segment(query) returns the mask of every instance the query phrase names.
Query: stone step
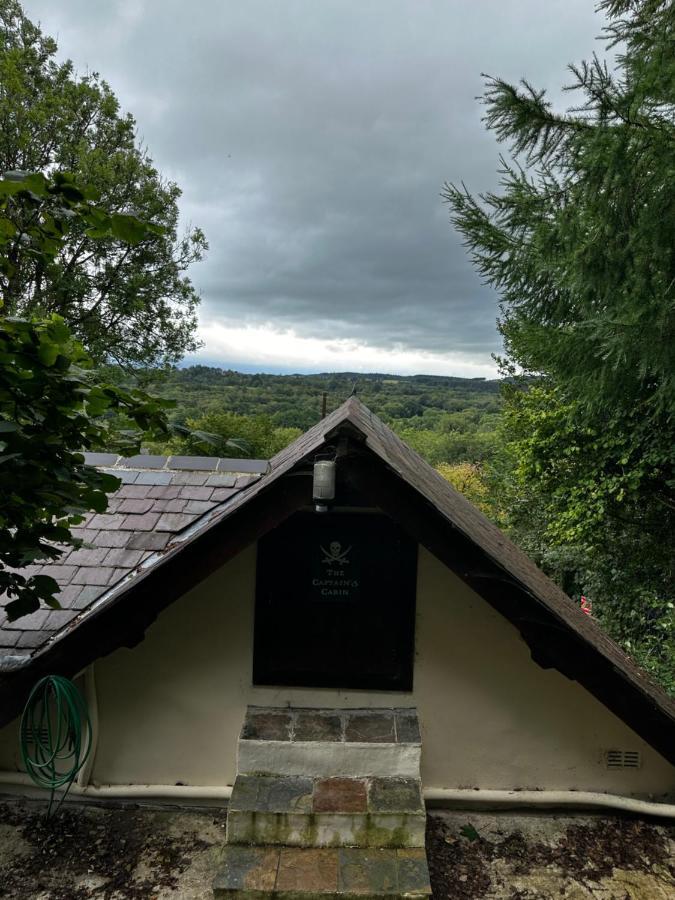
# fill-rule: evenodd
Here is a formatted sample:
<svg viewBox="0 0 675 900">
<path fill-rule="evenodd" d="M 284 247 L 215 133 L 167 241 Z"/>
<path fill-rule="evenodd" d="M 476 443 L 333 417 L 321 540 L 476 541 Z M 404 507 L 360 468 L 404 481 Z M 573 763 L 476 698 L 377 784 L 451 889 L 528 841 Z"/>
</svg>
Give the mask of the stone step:
<svg viewBox="0 0 675 900">
<path fill-rule="evenodd" d="M 431 897 L 425 850 L 421 849 L 355 849 L 351 848 L 305 849 L 277 847 L 251 847 L 225 845 L 222 861 L 222 868 L 213 885 L 214 898 L 246 898 L 250 900 L 317 898 L 339 898 L 359 900 L 390 898 Z"/>
<path fill-rule="evenodd" d="M 281 845 L 305 847 L 356 847 L 405 848 L 424 847 L 425 833 L 425 811 L 419 779 L 381 777 L 371 778 L 314 778 L 293 776 L 237 775 L 228 808 L 227 842 L 236 844 Z"/>
<path fill-rule="evenodd" d="M 391 777 L 418 778 L 420 774 L 421 741 L 416 711 L 407 708 L 338 710 L 304 709 L 275 709 L 249 706 L 238 746 L 238 772 L 242 774 L 270 774 L 315 777 Z"/>
</svg>

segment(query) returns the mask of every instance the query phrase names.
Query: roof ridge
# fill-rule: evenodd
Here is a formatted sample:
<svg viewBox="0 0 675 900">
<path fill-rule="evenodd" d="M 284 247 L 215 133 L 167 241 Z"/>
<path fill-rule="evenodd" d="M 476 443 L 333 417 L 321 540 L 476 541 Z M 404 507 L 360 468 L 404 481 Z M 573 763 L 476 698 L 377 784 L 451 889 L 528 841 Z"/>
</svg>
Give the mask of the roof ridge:
<svg viewBox="0 0 675 900">
<path fill-rule="evenodd" d="M 269 469 L 269 460 L 249 457 L 232 457 L 171 454 L 154 454 L 140 453 L 128 458 L 118 454 L 99 452 L 84 452 L 85 463 L 109 471 L 121 470 L 166 471 L 195 471 L 217 473 L 265 474 Z"/>
</svg>

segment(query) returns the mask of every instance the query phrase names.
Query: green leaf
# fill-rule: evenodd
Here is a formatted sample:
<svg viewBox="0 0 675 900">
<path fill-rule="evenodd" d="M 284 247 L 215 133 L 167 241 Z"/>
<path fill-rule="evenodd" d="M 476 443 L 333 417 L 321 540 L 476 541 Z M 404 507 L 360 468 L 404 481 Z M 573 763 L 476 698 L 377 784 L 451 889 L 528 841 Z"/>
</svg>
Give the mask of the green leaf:
<svg viewBox="0 0 675 900">
<path fill-rule="evenodd" d="M 6 174 L 0 181 L 0 196 L 11 196 L 17 194 L 26 188 L 22 181 L 8 180 Z"/>
<path fill-rule="evenodd" d="M 53 366 L 57 359 L 59 354 L 59 346 L 45 339 L 46 340 L 41 340 L 38 352 L 38 357 L 41 363 L 46 366 L 49 367 Z"/>
<path fill-rule="evenodd" d="M 140 220 L 133 216 L 120 214 L 114 214 L 111 218 L 111 229 L 114 235 L 125 242 L 134 245 L 140 243 L 147 235 L 147 231 L 146 227 Z"/>
<path fill-rule="evenodd" d="M 471 842 L 473 842 L 479 839 L 479 834 L 475 828 L 470 824 L 460 827 L 460 834 L 465 838 Z"/>
<path fill-rule="evenodd" d="M 8 219 L 4 218 L 0 218 L 0 239 L 5 238 L 5 239 L 12 238 L 17 232 L 16 226 Z"/>
</svg>

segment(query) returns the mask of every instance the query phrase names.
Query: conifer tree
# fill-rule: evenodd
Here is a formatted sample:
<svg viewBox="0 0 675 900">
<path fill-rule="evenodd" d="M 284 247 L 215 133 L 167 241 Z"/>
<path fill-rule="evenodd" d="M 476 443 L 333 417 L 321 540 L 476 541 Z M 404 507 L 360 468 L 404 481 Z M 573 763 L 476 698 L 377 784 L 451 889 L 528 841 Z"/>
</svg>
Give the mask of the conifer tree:
<svg viewBox="0 0 675 900">
<path fill-rule="evenodd" d="M 522 542 L 545 558 L 568 550 L 568 582 L 586 591 L 591 583 L 598 602 L 595 606 L 609 630 L 675 690 L 672 535 L 675 530 L 675 477 L 673 471 L 675 392 L 675 5 L 665 0 L 605 0 L 597 7 L 608 16 L 604 35 L 611 60 L 593 59 L 569 67 L 574 106 L 563 113 L 553 108 L 544 91 L 524 81 L 515 86 L 499 78 L 487 78 L 484 124 L 509 146 L 510 156 L 500 161 L 501 191 L 474 196 L 464 186 L 446 185 L 445 196 L 477 270 L 499 293 L 507 370 L 537 377 L 536 386 L 510 390 L 503 437 L 512 452 L 509 472 L 511 520 Z"/>
</svg>

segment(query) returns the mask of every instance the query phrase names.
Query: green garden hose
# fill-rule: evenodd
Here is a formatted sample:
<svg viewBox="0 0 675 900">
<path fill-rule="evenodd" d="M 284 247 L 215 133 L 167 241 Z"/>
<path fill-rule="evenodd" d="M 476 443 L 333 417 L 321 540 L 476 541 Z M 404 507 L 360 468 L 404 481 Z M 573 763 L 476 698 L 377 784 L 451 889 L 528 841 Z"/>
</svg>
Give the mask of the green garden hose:
<svg viewBox="0 0 675 900">
<path fill-rule="evenodd" d="M 46 676 L 35 685 L 29 697 L 22 715 L 20 731 L 21 756 L 25 769 L 35 784 L 50 791 L 50 800 L 47 815 L 51 816 L 56 790 L 66 787 L 55 811 L 59 808 L 91 750 L 91 725 L 85 701 L 76 686 L 69 679 L 59 676 Z M 86 736 L 83 744 L 83 729 Z"/>
</svg>

